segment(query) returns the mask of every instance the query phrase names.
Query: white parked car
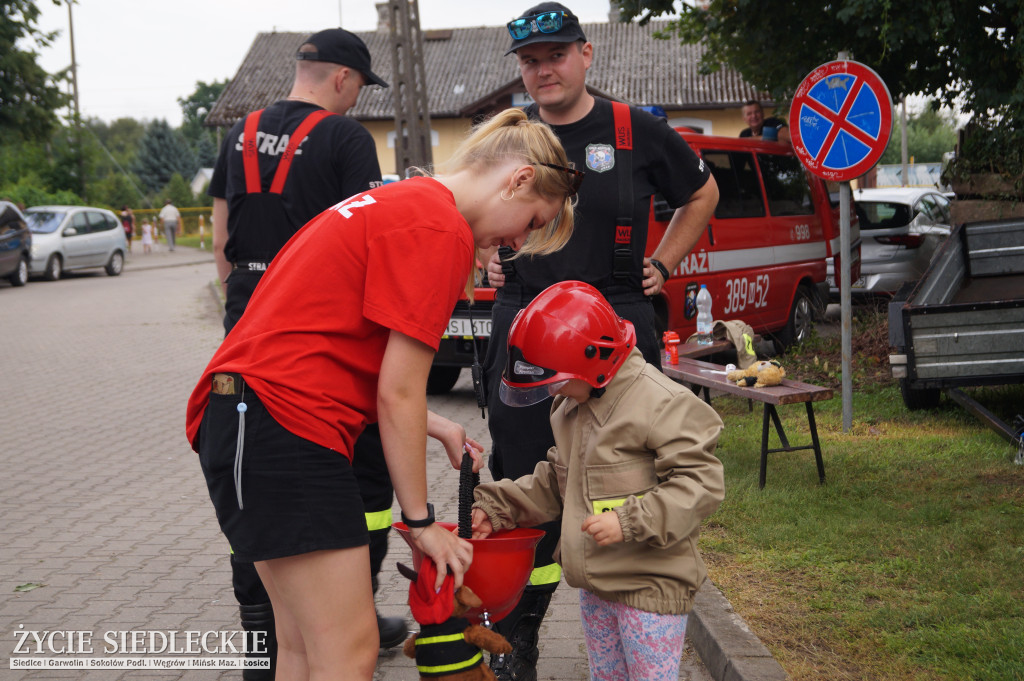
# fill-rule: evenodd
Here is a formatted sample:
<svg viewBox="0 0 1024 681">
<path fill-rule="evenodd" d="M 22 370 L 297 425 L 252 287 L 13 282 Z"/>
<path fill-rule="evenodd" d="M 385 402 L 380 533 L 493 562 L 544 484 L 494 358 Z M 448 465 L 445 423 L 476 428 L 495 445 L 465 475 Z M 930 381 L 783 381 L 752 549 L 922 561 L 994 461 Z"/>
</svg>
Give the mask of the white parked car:
<svg viewBox="0 0 1024 681">
<path fill-rule="evenodd" d="M 903 282 L 918 280 L 927 268 L 936 250 L 950 233 L 950 203 L 948 198 L 936 190 L 925 188 L 875 188 L 855 190 L 852 195 L 859 222 L 861 240 L 861 277 L 852 285 L 851 292 L 855 295 L 893 295 Z M 833 296 L 838 296 L 839 290 L 835 286 L 831 260 L 828 264 L 828 278 Z"/>
<path fill-rule="evenodd" d="M 59 279 L 63 272 L 88 268 L 104 267 L 109 276 L 117 276 L 122 272 L 127 250 L 126 236 L 121 224 L 111 211 L 98 208 L 79 206 L 40 206 L 30 208 L 25 212 L 26 220 L 32 232 L 32 245 L 29 269 L 31 275 L 40 275 L 49 281 Z"/>
</svg>

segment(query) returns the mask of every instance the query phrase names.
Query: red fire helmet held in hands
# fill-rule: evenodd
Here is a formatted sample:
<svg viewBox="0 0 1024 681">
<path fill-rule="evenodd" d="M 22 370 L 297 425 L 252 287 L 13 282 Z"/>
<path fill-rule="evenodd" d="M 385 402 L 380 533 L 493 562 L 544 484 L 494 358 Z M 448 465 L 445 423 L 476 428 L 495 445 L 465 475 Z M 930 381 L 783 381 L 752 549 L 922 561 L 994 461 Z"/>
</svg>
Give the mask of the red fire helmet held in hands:
<svg viewBox="0 0 1024 681">
<path fill-rule="evenodd" d="M 581 281 L 564 281 L 548 287 L 517 315 L 510 329 L 508 341 L 508 357 L 499 392 L 502 401 L 511 406 L 528 406 L 556 393 L 570 379 L 579 379 L 598 389 L 608 385 L 636 343 L 636 335 L 632 323 L 619 317 L 596 288 Z"/>
</svg>

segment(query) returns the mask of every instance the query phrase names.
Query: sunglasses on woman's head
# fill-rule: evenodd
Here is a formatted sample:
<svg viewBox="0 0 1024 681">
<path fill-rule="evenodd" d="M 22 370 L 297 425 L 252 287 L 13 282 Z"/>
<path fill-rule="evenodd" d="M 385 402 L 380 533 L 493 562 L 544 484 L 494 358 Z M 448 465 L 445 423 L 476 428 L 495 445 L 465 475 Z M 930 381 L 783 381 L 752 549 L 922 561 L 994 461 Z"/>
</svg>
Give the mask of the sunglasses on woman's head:
<svg viewBox="0 0 1024 681">
<path fill-rule="evenodd" d="M 537 32 L 548 34 L 557 32 L 561 29 L 564 12 L 552 11 L 513 20 L 506 25 L 513 40 L 522 40 Z"/>
<path fill-rule="evenodd" d="M 566 197 L 571 197 L 577 194 L 585 175 L 583 171 L 578 170 L 571 166 L 567 167 L 555 164 L 547 163 L 539 163 L 535 164 L 553 169 L 566 173 L 569 177 L 570 186 Z"/>
</svg>

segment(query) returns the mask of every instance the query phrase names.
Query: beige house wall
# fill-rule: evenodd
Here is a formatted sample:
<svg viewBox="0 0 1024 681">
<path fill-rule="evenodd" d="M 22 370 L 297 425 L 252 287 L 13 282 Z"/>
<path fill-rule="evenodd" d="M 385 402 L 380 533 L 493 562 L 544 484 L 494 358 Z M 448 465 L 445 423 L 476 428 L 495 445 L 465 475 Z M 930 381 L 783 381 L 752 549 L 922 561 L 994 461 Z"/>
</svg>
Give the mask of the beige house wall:
<svg viewBox="0 0 1024 681">
<path fill-rule="evenodd" d="M 740 107 L 726 109 L 710 109 L 669 112 L 669 123 L 674 126 L 684 125 L 703 128 L 703 133 L 735 138 L 746 125 L 742 118 Z M 471 128 L 471 120 L 467 118 L 445 118 L 431 120 L 432 131 L 436 133 L 437 143 L 433 148 L 434 163 L 438 164 L 449 158 Z M 389 146 L 389 133 L 393 140 L 394 126 L 393 121 L 368 121 L 363 123 L 373 136 L 376 144 L 379 162 L 383 174 L 392 174 L 397 172 L 395 168 L 395 152 L 393 146 Z"/>
<path fill-rule="evenodd" d="M 471 120 L 467 118 L 448 118 L 444 119 L 431 119 L 431 131 L 436 134 L 437 144 L 432 147 L 433 160 L 436 165 L 450 157 L 459 144 L 466 136 L 471 126 Z M 369 130 L 373 137 L 376 145 L 378 158 L 382 173 L 386 175 L 396 173 L 395 164 L 395 150 L 389 136 L 393 141 L 395 128 L 393 121 L 366 121 L 362 124 Z"/>
</svg>

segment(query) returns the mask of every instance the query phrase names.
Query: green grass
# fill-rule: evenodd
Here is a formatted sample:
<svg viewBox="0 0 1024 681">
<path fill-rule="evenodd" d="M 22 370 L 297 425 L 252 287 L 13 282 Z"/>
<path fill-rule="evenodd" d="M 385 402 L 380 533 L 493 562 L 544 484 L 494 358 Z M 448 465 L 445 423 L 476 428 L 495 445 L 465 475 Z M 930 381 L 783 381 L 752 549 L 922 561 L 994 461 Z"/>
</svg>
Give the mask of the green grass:
<svg viewBox="0 0 1024 681">
<path fill-rule="evenodd" d="M 766 489 L 757 488 L 761 427 L 760 404 L 750 413 L 745 400 L 718 396 L 713 403 L 727 424 L 717 450 L 726 470 L 726 500 L 704 529 L 702 544 L 711 577 L 794 679 L 976 679 L 980 681 L 1024 679 L 1024 467 L 1014 465 L 1011 445 L 949 400 L 934 412 L 908 412 L 891 380 L 857 386 L 853 400 L 853 429 L 843 434 L 841 397 L 815 405 L 827 476 L 826 485 L 818 486 L 812 451 L 769 454 Z M 1008 420 L 1024 409 L 1024 385 L 979 391 L 979 400 Z M 791 444 L 810 444 L 803 404 L 778 408 Z M 808 358 L 786 356 L 783 362 L 798 367 Z M 772 447 L 780 446 L 772 430 Z"/>
<path fill-rule="evenodd" d="M 187 234 L 176 238 L 176 244 L 188 247 L 196 248 L 200 248 L 200 239 L 198 234 Z M 212 249 L 211 236 L 208 232 L 204 238 L 205 249 L 208 250 Z"/>
</svg>

